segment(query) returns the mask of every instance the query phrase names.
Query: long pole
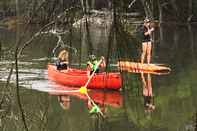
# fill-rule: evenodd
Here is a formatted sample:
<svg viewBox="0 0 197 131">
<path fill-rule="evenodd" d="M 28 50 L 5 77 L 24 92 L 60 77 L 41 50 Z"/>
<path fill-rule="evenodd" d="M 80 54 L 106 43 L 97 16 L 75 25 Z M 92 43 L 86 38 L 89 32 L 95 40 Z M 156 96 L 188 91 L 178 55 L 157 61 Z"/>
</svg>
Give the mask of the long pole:
<svg viewBox="0 0 197 131">
<path fill-rule="evenodd" d="M 86 83 L 84 87 L 87 87 L 90 81 L 93 77 L 96 71 L 96 70 L 101 63 L 102 61 L 102 59 L 97 63 L 96 68 L 91 75 Z"/>
</svg>

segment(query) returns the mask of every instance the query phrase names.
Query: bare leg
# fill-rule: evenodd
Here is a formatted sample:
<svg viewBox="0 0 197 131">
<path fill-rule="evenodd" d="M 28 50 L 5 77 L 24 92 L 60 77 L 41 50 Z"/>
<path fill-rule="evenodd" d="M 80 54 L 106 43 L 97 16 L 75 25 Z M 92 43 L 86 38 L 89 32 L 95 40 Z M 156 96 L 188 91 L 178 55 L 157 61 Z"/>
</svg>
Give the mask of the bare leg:
<svg viewBox="0 0 197 131">
<path fill-rule="evenodd" d="M 147 82 L 148 92 L 148 96 L 151 96 L 151 98 L 153 94 L 152 93 L 152 85 L 151 76 L 148 72 L 147 78 Z"/>
<path fill-rule="evenodd" d="M 152 46 L 151 42 L 148 42 L 147 47 L 147 63 L 150 64 L 151 60 L 151 54 Z"/>
<path fill-rule="evenodd" d="M 143 42 L 142 45 L 142 50 L 141 59 L 141 63 L 144 63 L 144 59 L 146 54 L 147 46 L 147 42 Z"/>
</svg>

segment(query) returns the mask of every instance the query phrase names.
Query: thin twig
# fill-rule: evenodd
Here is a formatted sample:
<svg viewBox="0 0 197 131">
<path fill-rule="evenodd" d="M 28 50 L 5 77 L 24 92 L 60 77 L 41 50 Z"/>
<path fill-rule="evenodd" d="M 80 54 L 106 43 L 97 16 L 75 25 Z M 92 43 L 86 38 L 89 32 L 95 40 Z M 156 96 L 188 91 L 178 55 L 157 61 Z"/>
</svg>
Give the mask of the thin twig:
<svg viewBox="0 0 197 131">
<path fill-rule="evenodd" d="M 129 4 L 128 8 L 132 8 L 131 7 L 136 1 L 137 0 L 134 0 Z"/>
<path fill-rule="evenodd" d="M 20 98 L 19 86 L 19 82 L 18 67 L 18 47 L 16 47 L 15 54 L 15 64 L 16 78 L 16 92 L 18 105 L 21 113 L 21 117 L 24 124 L 24 126 L 26 130 L 27 131 L 28 131 L 28 127 L 26 121 L 24 111 L 22 107 L 21 99 Z M 20 42 L 18 40 L 17 45 L 18 46 Z"/>
<path fill-rule="evenodd" d="M 9 74 L 7 79 L 6 84 L 4 87 L 4 88 L 8 88 L 8 86 L 10 82 L 11 76 L 13 72 L 14 63 L 12 63 L 11 66 Z M 0 102 L 0 107 L 2 105 L 3 101 L 5 98 L 5 94 L 3 94 L 3 95 Z"/>
<path fill-rule="evenodd" d="M 56 23 L 54 22 L 56 21 L 53 21 L 49 23 L 43 27 L 36 33 L 34 33 L 36 34 L 32 36 L 22 47 L 19 51 L 18 53 L 18 57 L 20 57 L 20 55 L 21 55 L 23 50 L 30 44 L 31 44 L 31 43 L 35 38 L 41 34 L 43 30 L 44 30 L 50 26 Z"/>
</svg>

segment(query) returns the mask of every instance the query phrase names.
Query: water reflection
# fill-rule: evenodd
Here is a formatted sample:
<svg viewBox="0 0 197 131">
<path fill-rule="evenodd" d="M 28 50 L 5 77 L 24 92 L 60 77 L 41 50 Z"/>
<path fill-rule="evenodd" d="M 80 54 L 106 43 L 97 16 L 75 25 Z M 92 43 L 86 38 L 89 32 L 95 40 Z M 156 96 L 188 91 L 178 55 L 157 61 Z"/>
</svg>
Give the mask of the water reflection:
<svg viewBox="0 0 197 131">
<path fill-rule="evenodd" d="M 105 118 L 97 114 L 93 114 L 92 116 L 91 114 L 91 119 L 92 121 L 90 125 L 89 131 L 108 131 L 109 129 L 107 128 L 110 128 L 106 125 L 108 124 L 107 118 Z"/>
<path fill-rule="evenodd" d="M 106 114 L 110 117 L 104 119 L 96 115 L 89 116 L 88 102 L 86 98 L 82 99 L 83 96 L 79 96 L 75 94 L 59 94 L 55 96 L 48 95 L 48 93 L 42 93 L 21 88 L 22 89 L 21 93 L 24 98 L 24 107 L 27 114 L 31 114 L 31 118 L 36 120 L 43 115 L 37 114 L 38 112 L 47 112 L 45 109 L 50 111 L 46 116 L 47 120 L 45 122 L 46 130 L 51 130 L 58 128 L 57 130 L 77 130 L 111 130 L 116 131 L 124 129 L 129 131 L 132 130 L 144 130 L 149 129 L 154 131 L 157 130 L 171 130 L 173 131 L 181 129 L 194 129 L 197 119 L 195 119 L 196 105 L 196 76 L 197 72 L 196 65 L 196 45 L 194 44 L 196 40 L 196 34 L 194 33 L 196 29 L 192 28 L 190 33 L 183 27 L 176 27 L 176 31 L 171 25 L 161 27 L 163 36 L 160 34 L 161 42 L 154 45 L 154 53 L 153 60 L 158 62 L 167 63 L 173 66 L 173 71 L 171 75 L 167 77 L 164 76 L 155 78 L 152 74 L 149 75 L 144 73 L 144 77 L 146 84 L 152 87 L 152 94 L 156 93 L 160 94 L 154 97 L 155 103 L 152 96 L 152 103 L 156 108 L 153 113 L 151 119 L 144 119 L 144 108 L 143 104 L 145 101 L 142 96 L 139 96 L 137 87 L 141 87 L 139 79 L 133 79 L 133 73 L 129 73 L 128 77 L 132 79 L 125 80 L 124 82 L 131 82 L 127 85 L 132 90 L 122 95 L 125 97 L 124 102 L 126 106 L 122 107 L 122 100 L 115 102 L 117 104 L 103 104 L 102 102 L 107 100 L 98 100 L 94 99 L 99 106 L 103 105 L 104 105 Z M 46 74 L 46 65 L 48 61 L 47 55 L 48 57 L 56 42 L 57 41 L 48 38 L 40 42 L 36 42 L 29 47 L 24 54 L 25 60 L 19 62 L 20 70 L 20 74 L 21 86 L 32 89 L 38 90 L 44 92 L 52 92 L 57 90 L 56 87 L 59 86 L 50 82 L 45 78 Z M 9 71 L 10 63 L 13 63 L 9 59 L 12 54 L 7 52 L 13 42 L 15 37 L 10 33 L 1 32 L 2 36 L 6 37 L 2 41 L 3 58 L 7 59 L 0 62 L 0 81 L 6 81 Z M 80 55 L 70 54 L 72 65 L 77 66 L 73 64 L 79 63 L 79 66 L 82 65 L 85 60 L 88 53 L 85 42 L 84 40 L 82 47 L 78 41 L 72 43 L 77 49 L 82 50 Z M 106 52 L 107 48 L 104 48 L 107 42 L 103 42 L 103 37 L 97 37 L 98 39 L 102 38 L 100 43 L 94 39 L 94 43 L 93 45 L 97 55 L 100 55 Z M 138 52 L 130 47 L 122 48 L 129 45 L 119 42 L 121 50 L 128 56 L 127 60 L 130 59 L 129 55 L 136 55 Z M 14 120 L 11 122 L 7 119 L 7 126 L 9 131 L 10 124 L 16 123 L 15 119 L 11 117 L 9 118 Z M 32 129 L 37 129 L 41 121 L 36 121 L 38 122 L 33 124 L 31 123 Z M 11 109 L 17 109 L 15 103 L 18 103 L 13 100 L 13 104 Z M 14 75 L 13 74 L 11 80 L 15 80 Z M 130 41 L 128 44 L 134 46 Z M 96 45 L 99 45 L 98 52 Z M 58 102 L 62 102 L 62 107 Z M 61 121 L 62 125 L 58 126 L 60 122 Z M 106 97 L 108 93 L 104 93 Z M 157 83 L 156 86 L 152 83 Z M 189 37 L 191 40 L 187 41 Z M 47 102 L 50 104 L 45 104 Z"/>
<path fill-rule="evenodd" d="M 151 112 L 155 110 L 155 107 L 153 99 L 153 93 L 152 84 L 151 77 L 150 73 L 147 74 L 141 73 L 141 77 L 143 86 L 143 91 L 144 103 L 145 111 L 147 112 Z"/>
<path fill-rule="evenodd" d="M 95 90 L 90 90 L 89 89 L 88 94 L 90 97 L 95 103 L 99 107 L 103 114 L 107 114 L 108 109 L 109 107 L 116 108 L 122 108 L 123 98 L 120 92 L 118 91 L 113 91 Z M 58 100 L 60 104 L 63 109 L 69 109 L 72 102 L 72 97 L 74 97 L 84 101 L 85 105 L 89 111 L 89 113 L 94 113 L 93 108 L 92 102 L 88 99 L 87 95 L 83 94 L 82 94 L 79 92 L 69 92 L 74 89 L 75 88 L 59 85 L 57 86 L 51 90 L 47 90 L 49 91 L 49 94 L 54 95 L 58 97 Z M 67 90 L 68 92 L 66 92 Z"/>
<path fill-rule="evenodd" d="M 0 39 L 0 61 L 2 58 L 2 44 Z"/>
<path fill-rule="evenodd" d="M 62 108 L 66 110 L 70 108 L 70 101 L 71 103 L 70 96 L 68 95 L 60 95 L 59 97 L 58 95 L 58 100 Z"/>
</svg>

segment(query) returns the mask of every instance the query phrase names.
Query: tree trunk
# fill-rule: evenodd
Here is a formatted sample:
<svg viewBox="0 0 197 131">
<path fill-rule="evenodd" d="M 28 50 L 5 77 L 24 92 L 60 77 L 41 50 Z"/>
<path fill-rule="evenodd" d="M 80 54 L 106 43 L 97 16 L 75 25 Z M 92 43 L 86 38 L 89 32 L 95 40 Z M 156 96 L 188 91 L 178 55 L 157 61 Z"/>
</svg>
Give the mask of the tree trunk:
<svg viewBox="0 0 197 131">
<path fill-rule="evenodd" d="M 89 0 L 86 0 L 86 11 L 89 12 L 90 12 L 90 9 Z"/>
<path fill-rule="evenodd" d="M 85 9 L 84 0 L 80 0 L 83 12 L 85 12 Z"/>
<path fill-rule="evenodd" d="M 193 2 L 192 1 L 194 0 L 188 0 L 188 22 L 191 21 L 192 15 L 193 15 L 192 12 L 192 8 L 193 8 L 192 4 Z"/>
<path fill-rule="evenodd" d="M 163 39 L 164 40 L 163 36 L 164 36 L 163 32 L 163 28 L 162 28 L 161 24 L 163 21 L 163 15 L 162 17 L 163 12 L 162 7 L 159 0 L 157 0 L 157 2 L 159 13 L 159 19 L 160 25 L 159 32 L 160 42 L 161 40 L 160 44 L 162 44 Z"/>
<path fill-rule="evenodd" d="M 80 0 L 81 2 L 81 4 L 84 14 L 87 14 L 90 10 L 89 1 L 87 0 Z"/>
<path fill-rule="evenodd" d="M 195 55 L 195 44 L 194 40 L 195 42 L 194 38 L 194 34 L 192 30 L 192 25 L 190 24 L 188 24 L 188 28 L 189 34 L 190 37 L 189 38 L 191 46 L 190 44 L 190 50 L 191 48 L 190 52 L 192 55 L 192 56 L 194 60 L 196 56 Z"/>
<path fill-rule="evenodd" d="M 144 0 L 141 0 L 141 2 L 144 8 L 144 10 L 146 17 L 153 19 L 153 9 L 152 4 L 153 6 L 153 1 L 149 0 L 151 1 Z"/>
<path fill-rule="evenodd" d="M 91 9 L 95 9 L 95 0 L 92 0 L 91 3 Z"/>
<path fill-rule="evenodd" d="M 9 7 L 9 3 L 7 1 L 9 0 L 3 0 L 2 5 L 3 13 L 3 17 L 6 17 L 7 12 L 6 14 L 7 10 L 8 12 Z M 10 15 L 9 13 L 8 15 Z"/>
<path fill-rule="evenodd" d="M 2 50 L 2 44 L 0 40 L 0 54 Z"/>
<path fill-rule="evenodd" d="M 177 5 L 176 0 L 172 0 L 170 1 L 173 8 L 174 13 L 175 11 L 175 16 L 178 17 L 179 17 L 179 13 Z"/>
</svg>

